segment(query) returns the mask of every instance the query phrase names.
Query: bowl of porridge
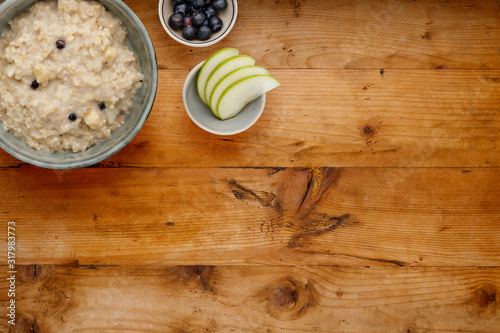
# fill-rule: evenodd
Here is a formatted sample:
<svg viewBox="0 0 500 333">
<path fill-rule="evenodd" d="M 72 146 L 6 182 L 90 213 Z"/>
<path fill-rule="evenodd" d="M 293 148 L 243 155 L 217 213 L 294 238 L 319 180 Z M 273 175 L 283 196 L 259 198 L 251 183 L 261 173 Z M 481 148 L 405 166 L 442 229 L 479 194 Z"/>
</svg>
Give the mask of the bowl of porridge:
<svg viewBox="0 0 500 333">
<path fill-rule="evenodd" d="M 85 167 L 98 163 L 118 152 L 132 140 L 143 126 L 152 108 L 156 94 L 158 78 L 156 56 L 152 42 L 144 26 L 132 10 L 119 0 L 51 0 L 47 1 L 27 0 L 5 0 L 0 5 L 0 147 L 13 156 L 29 164 L 51 169 L 69 169 Z"/>
</svg>

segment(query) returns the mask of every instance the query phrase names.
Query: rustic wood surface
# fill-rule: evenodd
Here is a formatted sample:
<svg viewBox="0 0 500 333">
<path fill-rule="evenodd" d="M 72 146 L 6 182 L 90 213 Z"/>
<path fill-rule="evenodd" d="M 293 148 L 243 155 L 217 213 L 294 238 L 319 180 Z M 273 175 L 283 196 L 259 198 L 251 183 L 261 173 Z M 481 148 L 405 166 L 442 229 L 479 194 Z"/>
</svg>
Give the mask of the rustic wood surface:
<svg viewBox="0 0 500 333">
<path fill-rule="evenodd" d="M 140 133 L 126 148 L 104 162 L 82 170 L 54 171 L 30 166 L 0 151 L 0 220 L 4 227 L 1 249 L 7 249 L 7 221 L 16 222 L 16 326 L 9 325 L 5 310 L 10 301 L 6 250 L 0 252 L 0 332 L 407 332 L 500 332 L 500 1 L 483 1 L 240 0 L 238 20 L 230 35 L 217 45 L 196 50 L 173 42 L 160 25 L 156 0 L 126 0 L 151 33 L 159 64 L 159 89 L 151 115 Z M 250 55 L 283 83 L 267 95 L 265 113 L 250 130 L 227 138 L 206 133 L 195 125 L 184 111 L 181 96 L 182 83 L 190 70 L 217 49 L 230 46 Z"/>
<path fill-rule="evenodd" d="M 26 303 L 25 310 L 18 320 L 18 330 L 22 332 L 282 332 L 462 332 L 498 332 L 498 298 L 499 268 L 414 268 L 294 266 L 285 270 L 280 266 L 257 267 L 253 266 L 79 266 L 25 266 L 19 274 L 20 280 L 18 287 Z M 7 285 L 3 275 L 1 285 Z"/>
</svg>

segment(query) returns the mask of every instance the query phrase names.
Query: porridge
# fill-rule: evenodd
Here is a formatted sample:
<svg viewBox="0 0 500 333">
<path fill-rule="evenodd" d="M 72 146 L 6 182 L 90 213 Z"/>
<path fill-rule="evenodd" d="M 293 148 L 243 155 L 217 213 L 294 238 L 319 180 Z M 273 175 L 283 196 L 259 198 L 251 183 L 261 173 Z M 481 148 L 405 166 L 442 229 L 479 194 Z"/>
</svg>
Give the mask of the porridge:
<svg viewBox="0 0 500 333">
<path fill-rule="evenodd" d="M 37 150 L 57 152 L 68 150 L 75 152 L 84 151 L 90 146 L 109 137 L 112 131 L 123 123 L 125 113 L 130 109 L 135 94 L 140 87 L 143 78 L 135 55 L 126 44 L 126 33 L 120 22 L 100 4 L 93 1 L 79 0 L 59 0 L 35 3 L 28 11 L 12 21 L 10 29 L 3 34 L 0 43 L 0 121 L 5 128 L 26 141 L 29 146 Z"/>
</svg>

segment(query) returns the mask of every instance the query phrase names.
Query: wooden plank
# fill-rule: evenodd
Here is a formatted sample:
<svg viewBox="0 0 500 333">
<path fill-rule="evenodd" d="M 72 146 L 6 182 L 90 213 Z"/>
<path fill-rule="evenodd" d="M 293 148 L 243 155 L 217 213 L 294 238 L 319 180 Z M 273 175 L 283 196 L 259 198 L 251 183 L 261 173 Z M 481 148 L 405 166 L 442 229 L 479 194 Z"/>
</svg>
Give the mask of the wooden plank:
<svg viewBox="0 0 500 333">
<path fill-rule="evenodd" d="M 383 75 L 377 70 L 283 70 L 272 72 L 283 84 L 268 94 L 266 108 L 261 118 L 254 126 L 244 133 L 227 137 L 207 133 L 192 122 L 184 110 L 181 94 L 182 83 L 188 71 L 160 71 L 160 84 L 155 105 L 149 118 L 141 132 L 127 147 L 107 161 L 115 164 L 136 166 L 209 167 L 229 166 L 290 167 L 354 166 L 395 167 L 500 167 L 500 116 L 498 109 L 500 102 L 500 71 L 424 70 L 386 70 Z M 14 166 L 20 163 L 2 151 L 0 155 L 0 167 Z"/>
<path fill-rule="evenodd" d="M 500 324 L 500 269 L 475 267 L 457 268 L 362 268 L 330 267 L 273 267 L 251 266 L 241 267 L 186 266 L 78 267 L 29 266 L 20 268 L 16 289 L 17 321 L 15 332 L 270 332 L 471 332 L 496 333 Z M 0 319 L 0 327 L 6 333 L 9 325 L 3 315 Z M 9 287 L 2 271 L 0 283 L 3 292 Z M 6 291 L 0 294 L 1 307 L 7 306 Z"/>
<path fill-rule="evenodd" d="M 82 264 L 127 264 L 224 265 L 232 264 L 390 266 L 500 266 L 500 173 L 498 169 L 441 169 L 330 168 L 312 169 L 234 169 L 100 168 L 65 171 L 52 171 L 32 167 L 3 169 L 0 173 L 0 184 L 10 184 L 0 191 L 0 221 L 16 221 L 19 264 L 66 264 L 77 259 Z M 6 253 L 0 252 L 0 262 L 6 262 Z"/>
<path fill-rule="evenodd" d="M 424 0 L 420 1 L 346 0 L 333 4 L 328 0 L 304 1 L 240 1 L 237 23 L 229 36 L 216 45 L 205 48 L 190 48 L 174 41 L 167 34 L 161 25 L 158 16 L 158 0 L 125 0 L 126 4 L 138 15 L 151 36 L 158 56 L 159 66 L 165 69 L 190 69 L 217 49 L 230 46 L 237 47 L 243 52 L 252 55 L 260 63 L 269 68 L 345 68 L 358 69 L 401 68 L 500 69 L 500 23 L 500 5 L 494 0 L 468 1 Z"/>
<path fill-rule="evenodd" d="M 421 1 L 347 0 L 333 2 L 326 0 L 304 1 L 300 0 L 256 1 L 240 1 L 237 23 L 229 35 L 221 42 L 208 48 L 190 48 L 174 41 L 169 37 L 160 24 L 158 16 L 158 0 L 141 1 L 127 0 L 127 4 L 134 10 L 145 25 L 154 43 L 160 68 L 177 69 L 190 69 L 217 49 L 225 47 L 237 47 L 244 53 L 252 55 L 261 64 L 270 68 L 351 68 L 355 69 L 406 68 L 500 69 L 500 5 L 495 0 L 463 1 L 425 0 Z"/>
</svg>

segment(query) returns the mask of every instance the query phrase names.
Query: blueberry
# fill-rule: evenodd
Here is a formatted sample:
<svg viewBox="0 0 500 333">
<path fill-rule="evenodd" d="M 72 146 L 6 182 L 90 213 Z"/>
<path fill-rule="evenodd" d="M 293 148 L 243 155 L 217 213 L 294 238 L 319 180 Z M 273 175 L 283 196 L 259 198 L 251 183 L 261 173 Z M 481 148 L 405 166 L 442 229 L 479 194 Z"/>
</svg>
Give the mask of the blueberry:
<svg viewBox="0 0 500 333">
<path fill-rule="evenodd" d="M 194 6 L 200 8 L 205 6 L 205 0 L 194 0 L 193 3 Z"/>
<path fill-rule="evenodd" d="M 205 13 L 207 18 L 209 18 L 213 16 L 217 16 L 218 14 L 217 10 L 213 7 L 212 6 L 208 6 L 207 8 L 206 6 Z"/>
<path fill-rule="evenodd" d="M 183 18 L 183 26 L 185 27 L 190 26 L 192 25 L 192 21 L 191 16 L 188 15 Z"/>
<path fill-rule="evenodd" d="M 68 117 L 68 118 L 70 121 L 74 121 L 78 118 L 77 117 L 75 113 L 71 113 Z"/>
<path fill-rule="evenodd" d="M 193 40 L 196 36 L 197 31 L 195 30 L 197 29 L 190 25 L 189 25 L 185 27 L 182 32 L 183 37 L 187 40 Z"/>
<path fill-rule="evenodd" d="M 104 102 L 100 102 L 98 105 L 98 106 L 100 110 L 104 110 L 105 108 L 106 107 Z"/>
<path fill-rule="evenodd" d="M 182 0 L 173 0 L 175 6 L 176 5 L 182 4 L 186 1 Z"/>
<path fill-rule="evenodd" d="M 184 3 L 183 4 L 175 5 L 173 9 L 174 14 L 182 14 L 184 17 L 187 13 L 188 11 L 188 5 Z"/>
<path fill-rule="evenodd" d="M 55 44 L 58 49 L 62 49 L 66 46 L 66 42 L 62 39 L 58 39 L 60 40 L 57 40 Z"/>
<path fill-rule="evenodd" d="M 206 18 L 206 14 L 205 13 L 201 11 L 197 11 L 191 18 L 193 26 L 198 27 L 202 25 Z"/>
<path fill-rule="evenodd" d="M 217 16 L 213 16 L 209 18 L 208 21 L 209 26 L 213 32 L 216 32 L 221 30 L 223 26 L 223 23 L 221 19 Z"/>
<path fill-rule="evenodd" d="M 37 80 L 33 80 L 31 84 L 31 88 L 34 90 L 36 90 L 39 86 L 39 82 L 38 84 Z"/>
<path fill-rule="evenodd" d="M 174 30 L 181 30 L 184 26 L 184 17 L 180 14 L 172 14 L 169 18 L 168 23 L 170 27 Z"/>
<path fill-rule="evenodd" d="M 226 9 L 228 5 L 226 0 L 215 0 L 212 2 L 212 6 L 218 11 L 222 11 Z"/>
<path fill-rule="evenodd" d="M 208 26 L 202 25 L 198 30 L 197 35 L 198 39 L 202 41 L 208 40 L 211 36 L 212 32 L 210 28 Z"/>
<path fill-rule="evenodd" d="M 208 19 L 205 19 L 204 23 L 203 21 L 203 26 L 209 26 Z"/>
<path fill-rule="evenodd" d="M 211 0 L 205 0 L 205 5 L 208 6 L 211 4 Z"/>
</svg>

